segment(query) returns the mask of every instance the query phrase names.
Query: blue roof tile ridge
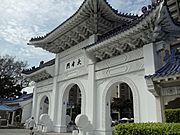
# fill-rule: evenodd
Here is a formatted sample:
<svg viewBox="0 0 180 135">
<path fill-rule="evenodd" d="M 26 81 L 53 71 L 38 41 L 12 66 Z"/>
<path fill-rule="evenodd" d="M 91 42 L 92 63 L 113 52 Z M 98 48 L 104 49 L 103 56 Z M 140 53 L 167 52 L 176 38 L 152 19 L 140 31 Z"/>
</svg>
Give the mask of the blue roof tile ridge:
<svg viewBox="0 0 180 135">
<path fill-rule="evenodd" d="M 172 49 L 171 53 L 170 55 L 168 50 L 165 51 L 165 58 L 164 56 L 165 63 L 162 67 L 155 72 L 155 74 L 151 75 L 146 75 L 145 77 L 146 79 L 151 78 L 155 78 L 167 76 L 178 74 L 180 73 L 180 52 L 176 49 Z"/>
</svg>

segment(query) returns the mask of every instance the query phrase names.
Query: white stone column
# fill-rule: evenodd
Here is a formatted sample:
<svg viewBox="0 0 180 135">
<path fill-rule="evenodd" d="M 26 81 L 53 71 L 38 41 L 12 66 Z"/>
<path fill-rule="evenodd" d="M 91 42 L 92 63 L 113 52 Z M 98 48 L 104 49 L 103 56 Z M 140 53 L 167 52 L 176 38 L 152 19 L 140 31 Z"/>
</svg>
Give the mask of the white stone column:
<svg viewBox="0 0 180 135">
<path fill-rule="evenodd" d="M 144 61 L 145 75 L 151 75 L 155 73 L 162 65 L 162 63 L 161 59 L 160 54 L 159 54 L 161 50 L 167 49 L 170 47 L 165 42 L 161 41 L 160 42 L 152 43 L 148 44 L 143 47 Z M 158 97 L 153 96 L 155 95 L 149 95 L 147 98 L 148 102 L 150 106 L 147 109 L 151 112 L 152 110 L 156 112 L 154 113 L 148 113 L 148 115 L 150 115 L 154 117 L 155 118 L 150 118 L 154 120 L 152 121 L 158 122 L 162 122 L 163 117 L 162 114 L 163 110 L 162 109 L 163 104 L 161 99 Z"/>
<path fill-rule="evenodd" d="M 120 84 L 118 84 L 117 89 L 118 94 L 117 96 L 119 99 L 121 95 L 121 91 Z"/>
<path fill-rule="evenodd" d="M 85 53 L 86 55 L 89 60 L 88 63 L 88 81 L 87 85 L 88 89 L 86 92 L 86 115 L 87 115 L 90 122 L 93 126 L 94 127 L 96 127 L 96 118 L 97 114 L 96 109 L 97 105 L 96 101 L 97 97 L 96 99 L 97 92 L 96 94 L 95 78 L 95 68 L 96 58 L 90 54 L 86 52 Z M 97 38 L 97 36 L 96 35 L 92 35 L 90 38 L 90 42 L 91 44 L 96 42 Z"/>
<path fill-rule="evenodd" d="M 9 123 L 10 117 L 11 115 L 9 111 L 8 118 L 8 125 Z"/>
<path fill-rule="evenodd" d="M 37 87 L 35 82 L 35 85 L 33 89 L 33 98 L 32 109 L 32 113 L 31 111 L 32 118 L 33 116 L 35 120 L 39 118 L 36 117 L 38 117 L 37 110 Z"/>
<path fill-rule="evenodd" d="M 50 113 L 50 117 L 53 122 L 54 126 L 53 124 L 54 128 L 56 128 L 57 123 L 58 119 L 57 120 L 58 108 L 58 89 L 59 89 L 57 81 L 58 81 L 59 67 L 59 56 L 57 53 L 55 61 L 55 66 L 53 80 L 53 89 L 51 99 L 51 104 L 50 102 L 51 108 Z M 53 129 L 55 130 L 57 129 Z"/>
<path fill-rule="evenodd" d="M 68 100 L 68 96 L 64 96 L 67 97 L 63 99 L 63 93 L 60 93 L 59 96 L 60 98 L 57 100 L 60 102 L 58 106 L 57 105 L 58 109 L 58 113 L 57 111 L 58 115 L 57 113 L 58 117 L 57 116 L 58 120 L 55 128 L 55 132 L 59 132 L 63 133 L 67 132 L 66 117 L 66 109 Z"/>
<path fill-rule="evenodd" d="M 161 103 L 159 99 L 160 98 L 155 97 L 152 93 L 149 92 L 145 81 L 144 76 L 140 76 L 134 75 L 136 76 L 131 76 L 131 78 L 136 86 L 138 90 L 139 98 L 134 99 L 134 96 L 133 98 L 133 102 L 135 102 L 135 100 L 139 100 L 139 102 L 138 106 L 139 110 L 135 109 L 138 107 L 134 105 L 134 110 L 138 115 L 135 116 L 135 122 L 162 122 L 161 113 Z"/>
<path fill-rule="evenodd" d="M 95 69 L 94 69 L 95 67 L 94 62 L 93 64 L 90 60 L 88 67 L 88 89 L 86 99 L 86 113 L 88 117 L 88 118 L 93 125 L 95 125 L 95 123 L 96 117 L 95 119 L 96 113 L 96 97 L 95 82 Z"/>
<path fill-rule="evenodd" d="M 156 61 L 158 61 L 154 58 L 156 58 L 156 54 L 155 47 L 153 43 L 149 44 L 148 44 L 143 47 L 144 60 L 145 74 L 145 75 L 154 74 L 156 69 Z"/>
<path fill-rule="evenodd" d="M 169 51 L 169 45 L 162 41 L 154 43 L 152 43 L 148 44 L 144 46 L 143 47 L 144 60 L 145 74 L 146 75 L 154 74 L 156 70 L 158 70 L 162 65 L 162 63 L 160 55 L 161 50 L 168 49 Z"/>
<path fill-rule="evenodd" d="M 13 112 L 12 117 L 11 124 L 13 125 L 14 124 L 15 112 Z"/>
</svg>

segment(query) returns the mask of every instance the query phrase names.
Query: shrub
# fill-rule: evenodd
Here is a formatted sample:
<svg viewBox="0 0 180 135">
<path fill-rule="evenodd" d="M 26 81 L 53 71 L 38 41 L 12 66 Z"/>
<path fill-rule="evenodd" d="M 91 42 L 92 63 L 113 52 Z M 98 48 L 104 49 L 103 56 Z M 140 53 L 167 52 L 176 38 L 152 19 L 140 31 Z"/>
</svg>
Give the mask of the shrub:
<svg viewBox="0 0 180 135">
<path fill-rule="evenodd" d="M 180 135 L 180 123 L 129 123 L 125 124 L 120 124 L 115 127 L 115 135 Z"/>
<path fill-rule="evenodd" d="M 180 108 L 178 109 L 169 109 L 165 110 L 165 112 L 166 122 L 171 123 L 180 123 Z"/>
</svg>

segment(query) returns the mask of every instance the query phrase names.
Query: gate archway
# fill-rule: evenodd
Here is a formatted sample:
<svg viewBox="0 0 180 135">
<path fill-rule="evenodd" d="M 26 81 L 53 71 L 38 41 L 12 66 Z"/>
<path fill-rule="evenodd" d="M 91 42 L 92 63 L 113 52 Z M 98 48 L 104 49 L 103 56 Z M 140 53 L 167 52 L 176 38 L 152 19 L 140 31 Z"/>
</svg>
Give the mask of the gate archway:
<svg viewBox="0 0 180 135">
<path fill-rule="evenodd" d="M 48 114 L 49 110 L 49 100 L 48 96 L 43 96 L 40 102 L 39 111 L 39 117 L 38 118 L 43 114 Z"/>
<path fill-rule="evenodd" d="M 119 122 L 123 123 L 124 122 L 128 121 L 129 122 L 134 122 L 133 99 L 133 97 L 131 89 L 128 85 L 129 84 L 123 83 L 117 83 L 113 85 L 115 87 L 111 87 L 110 105 L 110 114 L 111 112 L 112 125 L 114 125 L 118 123 Z"/>
<path fill-rule="evenodd" d="M 118 77 L 108 80 L 107 85 L 104 86 L 104 90 L 102 96 L 102 101 L 101 109 L 102 113 L 101 120 L 101 128 L 107 132 L 107 135 L 111 135 L 112 134 L 112 130 L 111 123 L 112 125 L 111 111 L 110 106 L 111 108 L 111 104 L 112 90 L 114 89 L 120 84 L 125 84 L 131 89 L 133 100 L 133 112 L 132 116 L 134 116 L 134 122 L 139 122 L 140 120 L 140 111 L 139 96 L 138 91 L 136 86 L 131 79 L 124 77 Z"/>
<path fill-rule="evenodd" d="M 62 100 L 62 107 L 61 120 L 61 124 L 64 129 L 63 131 L 65 132 L 69 130 L 67 129 L 69 125 L 66 122 L 66 115 L 68 115 L 70 116 L 72 121 L 71 122 L 72 125 L 75 124 L 75 119 L 78 114 L 84 114 L 85 112 L 85 106 L 86 102 L 85 97 L 85 90 L 83 86 L 80 81 L 74 80 L 73 83 L 71 81 L 65 85 Z"/>
</svg>

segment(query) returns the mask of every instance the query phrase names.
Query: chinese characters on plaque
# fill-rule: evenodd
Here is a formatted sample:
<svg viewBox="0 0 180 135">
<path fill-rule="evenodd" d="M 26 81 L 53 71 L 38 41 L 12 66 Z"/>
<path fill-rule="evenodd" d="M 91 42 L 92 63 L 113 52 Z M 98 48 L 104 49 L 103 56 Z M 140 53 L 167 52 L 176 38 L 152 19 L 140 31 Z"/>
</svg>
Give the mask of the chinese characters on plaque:
<svg viewBox="0 0 180 135">
<path fill-rule="evenodd" d="M 65 70 L 68 70 L 79 67 L 83 65 L 84 65 L 84 58 L 82 57 L 75 59 L 66 63 L 65 66 Z"/>
</svg>

